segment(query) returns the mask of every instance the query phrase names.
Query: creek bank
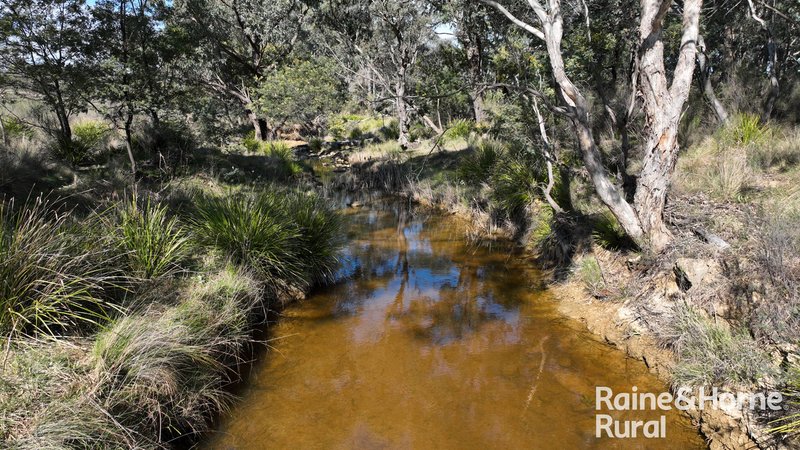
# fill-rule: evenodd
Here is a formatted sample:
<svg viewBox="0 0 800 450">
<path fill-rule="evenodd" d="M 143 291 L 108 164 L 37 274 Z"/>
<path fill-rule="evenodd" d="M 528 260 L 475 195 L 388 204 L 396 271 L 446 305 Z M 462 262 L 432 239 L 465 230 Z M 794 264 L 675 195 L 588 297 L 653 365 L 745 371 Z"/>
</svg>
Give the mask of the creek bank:
<svg viewBox="0 0 800 450">
<path fill-rule="evenodd" d="M 621 349 L 633 358 L 641 360 L 653 373 L 674 386 L 678 359 L 675 351 L 666 345 L 655 322 L 666 320 L 678 304 L 691 305 L 698 309 L 703 318 L 728 331 L 734 330 L 737 318 L 743 313 L 737 307 L 733 292 L 739 279 L 731 273 L 731 267 L 747 267 L 747 258 L 734 252 L 728 243 L 712 235 L 713 239 L 698 235 L 696 226 L 688 226 L 676 231 L 676 245 L 668 252 L 655 258 L 629 258 L 622 252 L 610 252 L 590 243 L 575 251 L 576 255 L 571 265 L 551 287 L 558 299 L 560 313 L 584 323 L 589 330 L 609 344 Z M 459 185 L 451 183 L 433 183 L 409 177 L 406 183 L 385 183 L 401 178 L 395 173 L 400 166 L 393 160 L 383 162 L 371 161 L 367 164 L 356 164 L 344 175 L 346 182 L 339 184 L 355 191 L 364 186 L 404 198 L 415 204 L 440 210 L 465 219 L 474 230 L 473 236 L 477 238 L 524 240 L 525 231 L 509 223 L 496 224 L 487 212 L 463 201 Z M 705 408 L 688 411 L 694 423 L 713 449 L 759 448 L 764 449 L 794 448 L 799 444 L 790 438 L 768 433 L 770 417 L 753 414 L 748 408 L 742 411 Z M 580 279 L 578 262 L 584 254 L 596 258 L 604 268 L 599 268 L 604 289 L 590 292 Z M 774 381 L 768 378 L 753 388 L 722 386 L 721 391 L 744 395 L 754 388 L 760 392 L 777 389 Z M 791 353 L 769 345 L 770 366 L 779 366 L 787 361 Z M 763 297 L 754 288 L 751 301 Z M 675 203 L 680 204 L 694 199 L 678 198 Z M 535 211 L 529 211 L 536 221 Z M 743 270 L 759 270 L 752 267 Z"/>
</svg>

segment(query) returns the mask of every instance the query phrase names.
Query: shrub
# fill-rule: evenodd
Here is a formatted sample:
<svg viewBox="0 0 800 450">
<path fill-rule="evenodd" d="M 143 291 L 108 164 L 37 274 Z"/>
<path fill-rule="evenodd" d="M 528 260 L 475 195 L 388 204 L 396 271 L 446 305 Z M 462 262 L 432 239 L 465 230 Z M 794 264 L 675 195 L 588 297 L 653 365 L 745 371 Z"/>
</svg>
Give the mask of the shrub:
<svg viewBox="0 0 800 450">
<path fill-rule="evenodd" d="M 162 277 L 179 269 L 179 264 L 186 255 L 186 246 L 187 238 L 178 223 L 177 218 L 168 216 L 167 208 L 163 205 L 151 204 L 149 199 L 141 206 L 134 195 L 131 200 L 126 202 L 118 207 L 119 224 L 116 228 L 116 239 L 124 253 L 123 257 L 126 262 L 126 272 L 135 277 L 147 279 Z"/>
<path fill-rule="evenodd" d="M 202 246 L 218 250 L 233 261 L 253 268 L 264 280 L 276 285 L 285 280 L 295 285 L 303 280 L 303 269 L 299 247 L 300 229 L 287 219 L 285 197 L 279 192 L 262 191 L 254 194 L 230 195 L 222 198 L 210 197 L 201 197 L 197 199 L 196 212 L 192 220 L 196 238 Z"/>
<path fill-rule="evenodd" d="M 58 156 L 70 163 L 76 165 L 85 164 L 89 162 L 101 152 L 105 149 L 110 130 L 108 126 L 101 121 L 91 120 L 87 120 L 72 126 L 72 142 L 66 142 L 62 140 L 57 141 L 56 146 L 56 152 Z"/>
<path fill-rule="evenodd" d="M 474 128 L 474 122 L 464 119 L 458 119 L 449 123 L 443 135 L 444 139 L 451 141 L 461 138 L 465 139 L 469 137 Z"/>
<path fill-rule="evenodd" d="M 775 374 L 776 370 L 765 350 L 744 330 L 733 330 L 725 325 L 708 318 L 688 305 L 684 303 L 676 305 L 671 315 L 665 319 L 657 333 L 663 342 L 671 346 L 678 356 L 678 363 L 674 372 L 674 382 L 678 385 L 701 386 L 733 384 L 747 386 L 758 382 L 761 377 Z"/>
<path fill-rule="evenodd" d="M 15 212 L 13 202 L 0 203 L 0 331 L 4 334 L 16 334 L 28 332 L 51 334 L 83 324 L 97 324 L 107 319 L 110 306 L 97 296 L 102 287 L 104 279 L 96 262 L 101 251 L 88 251 L 78 236 L 72 236 L 67 233 L 67 214 L 57 214 L 51 209 L 53 205 L 38 197 Z"/>
<path fill-rule="evenodd" d="M 493 140 L 480 140 L 476 148 L 473 153 L 463 158 L 459 166 L 457 171 L 459 179 L 473 185 L 485 182 L 491 177 L 496 165 L 504 155 L 506 150 L 504 145 L 501 142 Z"/>
<path fill-rule="evenodd" d="M 298 193 L 289 198 L 289 213 L 293 222 L 299 227 L 300 235 L 301 262 L 308 281 L 322 283 L 332 280 L 334 273 L 339 261 L 338 256 L 343 244 L 343 224 L 341 218 L 326 200 L 316 195 L 310 195 Z"/>
</svg>

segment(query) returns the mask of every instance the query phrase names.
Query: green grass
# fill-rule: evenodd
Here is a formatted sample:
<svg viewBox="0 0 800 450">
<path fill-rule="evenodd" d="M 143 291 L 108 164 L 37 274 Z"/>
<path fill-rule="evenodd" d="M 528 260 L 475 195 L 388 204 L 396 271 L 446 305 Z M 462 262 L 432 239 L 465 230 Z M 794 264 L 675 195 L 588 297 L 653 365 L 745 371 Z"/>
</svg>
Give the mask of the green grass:
<svg viewBox="0 0 800 450">
<path fill-rule="evenodd" d="M 499 141 L 491 140 L 480 140 L 473 153 L 463 158 L 460 163 L 457 171 L 459 179 L 471 185 L 477 185 L 490 179 L 498 162 L 504 157 L 506 150 L 505 145 Z"/>
<path fill-rule="evenodd" d="M 667 319 L 659 333 L 663 341 L 674 349 L 678 357 L 678 362 L 673 374 L 675 384 L 679 386 L 718 386 L 723 385 L 752 386 L 764 376 L 777 374 L 777 369 L 773 365 L 767 352 L 744 330 L 730 328 L 707 317 L 687 304 L 676 304 L 672 315 Z"/>
<path fill-rule="evenodd" d="M 333 269 L 337 261 L 335 255 L 339 248 L 340 223 L 337 215 L 318 197 L 274 189 L 223 197 L 201 197 L 197 199 L 197 208 L 191 223 L 200 246 L 217 250 L 236 263 L 252 267 L 261 278 L 275 286 L 286 284 L 293 286 L 306 286 L 316 279 L 325 278 Z"/>
<path fill-rule="evenodd" d="M 111 224 L 116 241 L 122 250 L 126 274 L 138 278 L 151 279 L 168 275 L 180 269 L 180 264 L 187 255 L 188 251 L 187 243 L 188 239 L 176 217 L 169 217 L 168 211 L 165 205 L 153 204 L 148 198 L 142 205 L 133 195 L 131 199 L 117 206 L 118 224 Z"/>
<path fill-rule="evenodd" d="M 40 197 L 22 205 L 16 205 L 12 202 L 0 203 L 0 334 L 15 335 L 23 333 L 42 333 L 51 335 L 83 325 L 102 323 L 107 319 L 111 306 L 99 296 L 106 278 L 102 271 L 106 258 L 103 249 L 95 249 L 78 235 L 70 234 L 67 220 L 69 214 L 64 211 L 57 213 L 52 204 Z"/>
</svg>

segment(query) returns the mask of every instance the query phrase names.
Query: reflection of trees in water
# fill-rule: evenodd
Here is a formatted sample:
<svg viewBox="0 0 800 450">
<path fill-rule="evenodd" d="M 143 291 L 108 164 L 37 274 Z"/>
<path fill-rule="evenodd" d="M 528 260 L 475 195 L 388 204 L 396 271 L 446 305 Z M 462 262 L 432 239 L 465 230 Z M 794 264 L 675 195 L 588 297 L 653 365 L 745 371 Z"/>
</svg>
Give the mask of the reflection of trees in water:
<svg viewBox="0 0 800 450">
<path fill-rule="evenodd" d="M 447 221 L 423 220 L 415 216 L 404 206 L 396 206 L 391 210 L 382 212 L 378 218 L 359 215 L 352 217 L 359 230 L 358 240 L 351 243 L 354 257 L 357 261 L 356 282 L 345 283 L 347 291 L 343 298 L 345 309 L 354 312 L 375 296 L 378 291 L 390 289 L 392 298 L 386 309 L 386 321 L 400 320 L 417 336 L 440 344 L 463 338 L 489 321 L 505 320 L 516 312 L 520 302 L 530 292 L 523 265 L 509 252 L 490 251 L 479 247 L 469 248 Z"/>
</svg>

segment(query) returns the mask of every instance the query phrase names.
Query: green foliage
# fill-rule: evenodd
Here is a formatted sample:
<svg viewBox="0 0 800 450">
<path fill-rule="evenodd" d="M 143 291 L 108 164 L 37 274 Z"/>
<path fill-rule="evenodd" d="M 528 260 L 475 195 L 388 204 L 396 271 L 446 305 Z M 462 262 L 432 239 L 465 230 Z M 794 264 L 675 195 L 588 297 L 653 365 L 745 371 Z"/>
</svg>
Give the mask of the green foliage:
<svg viewBox="0 0 800 450">
<path fill-rule="evenodd" d="M 192 222 L 199 243 L 205 247 L 217 249 L 237 263 L 253 268 L 262 279 L 276 287 L 286 283 L 290 285 L 304 285 L 329 275 L 336 263 L 335 255 L 339 247 L 339 234 L 341 230 L 338 217 L 324 202 L 313 197 L 309 198 L 299 194 L 290 195 L 277 189 L 253 193 L 216 198 L 200 197 L 197 202 L 197 210 Z"/>
<path fill-rule="evenodd" d="M 362 130 L 359 128 L 355 128 L 350 131 L 348 138 L 351 140 L 360 140 L 362 139 L 364 134 Z"/>
<path fill-rule="evenodd" d="M 586 256 L 580 260 L 577 272 L 579 278 L 589 293 L 595 297 L 600 298 L 605 296 L 603 291 L 605 290 L 606 286 L 602 270 L 597 259 L 593 256 Z"/>
<path fill-rule="evenodd" d="M 261 145 L 261 141 L 256 138 L 254 130 L 250 130 L 245 136 L 242 140 L 242 144 L 249 152 L 254 153 L 260 149 Z"/>
<path fill-rule="evenodd" d="M 318 138 L 313 138 L 308 141 L 309 150 L 314 153 L 319 153 L 322 149 L 324 141 L 322 139 Z"/>
<path fill-rule="evenodd" d="M 296 61 L 261 79 L 257 91 L 258 98 L 257 107 L 267 116 L 282 122 L 298 123 L 310 125 L 319 119 L 337 110 L 344 100 L 345 85 L 334 62 L 324 58 L 316 58 L 312 60 Z"/>
<path fill-rule="evenodd" d="M 34 134 L 32 128 L 14 117 L 8 117 L 6 118 L 0 118 L 7 139 L 32 138 Z"/>
<path fill-rule="evenodd" d="M 771 134 L 771 130 L 766 124 L 762 124 L 758 116 L 751 114 L 742 113 L 735 116 L 724 126 L 717 131 L 716 137 L 722 146 L 744 146 L 757 145 L 769 138 Z"/>
<path fill-rule="evenodd" d="M 786 379 L 783 391 L 784 398 L 788 398 L 784 410 L 784 416 L 770 422 L 771 428 L 767 431 L 770 433 L 776 433 L 788 435 L 792 435 L 800 432 L 800 412 L 798 412 L 798 406 L 800 406 L 800 366 L 795 364 L 788 368 L 785 378 Z"/>
<path fill-rule="evenodd" d="M 115 231 L 115 237 L 122 250 L 127 273 L 138 278 L 150 279 L 165 276 L 179 269 L 179 264 L 185 257 L 187 253 L 187 238 L 175 217 L 169 217 L 167 209 L 164 205 L 151 204 L 149 198 L 144 205 L 140 205 L 135 196 L 131 199 L 118 207 L 119 222 Z"/>
<path fill-rule="evenodd" d="M 635 248 L 635 243 L 629 238 L 616 218 L 610 212 L 606 211 L 593 221 L 593 227 L 592 236 L 595 243 L 608 250 L 616 250 L 616 251 Z"/>
<path fill-rule="evenodd" d="M 72 140 L 69 142 L 61 138 L 57 138 L 54 146 L 54 150 L 57 156 L 71 164 L 78 165 L 89 163 L 100 153 L 105 150 L 107 139 L 110 134 L 110 129 L 103 121 L 87 120 L 72 126 Z"/>
<path fill-rule="evenodd" d="M 462 138 L 465 139 L 469 137 L 475 127 L 474 122 L 466 119 L 456 119 L 448 124 L 443 136 L 445 139 L 450 141 Z"/>
<path fill-rule="evenodd" d="M 663 340 L 674 348 L 678 356 L 678 364 L 674 372 L 675 383 L 679 385 L 702 386 L 733 384 L 747 386 L 755 384 L 764 376 L 776 374 L 776 369 L 772 364 L 768 353 L 744 330 L 731 330 L 724 324 L 717 323 L 686 304 L 679 304 L 660 332 Z"/>
<path fill-rule="evenodd" d="M 506 153 L 506 149 L 504 144 L 495 140 L 480 140 L 473 153 L 463 158 L 459 165 L 457 172 L 459 179 L 467 183 L 475 185 L 489 180 L 492 175 L 497 164 Z"/>
<path fill-rule="evenodd" d="M 100 274 L 100 267 L 96 266 L 97 252 L 87 251 L 87 247 L 80 241 L 80 237 L 68 234 L 67 214 L 56 214 L 48 202 L 39 198 L 14 210 L 13 202 L 0 204 L 0 333 L 5 334 L 37 333 L 52 334 L 84 324 L 96 324 L 105 321 L 111 306 L 97 296 L 102 287 L 103 278 Z"/>
<path fill-rule="evenodd" d="M 502 159 L 497 165 L 491 180 L 493 191 L 492 197 L 501 208 L 513 216 L 519 214 L 540 195 L 539 187 L 543 179 L 541 168 L 536 158 L 524 149 L 519 149 L 509 152 L 508 157 Z"/>
<path fill-rule="evenodd" d="M 397 120 L 393 119 L 381 127 L 378 131 L 384 140 L 389 141 L 397 140 L 399 137 L 399 125 Z"/>
<path fill-rule="evenodd" d="M 338 265 L 339 252 L 344 244 L 343 240 L 344 232 L 341 216 L 335 212 L 331 205 L 324 199 L 316 195 L 311 195 L 303 193 L 296 193 L 289 198 L 289 212 L 291 221 L 299 227 L 299 235 L 301 254 L 301 263 L 308 279 L 321 283 L 333 279 L 333 271 Z"/>
</svg>

